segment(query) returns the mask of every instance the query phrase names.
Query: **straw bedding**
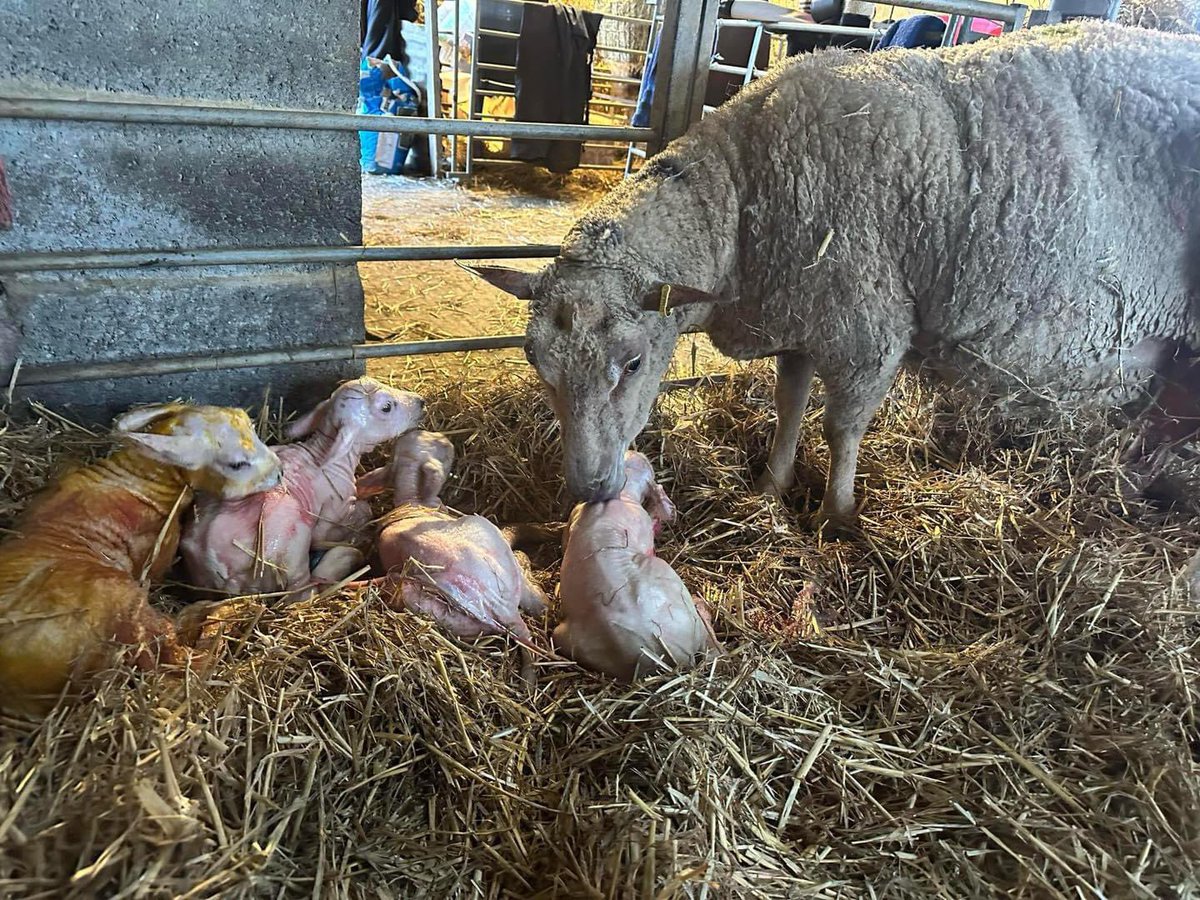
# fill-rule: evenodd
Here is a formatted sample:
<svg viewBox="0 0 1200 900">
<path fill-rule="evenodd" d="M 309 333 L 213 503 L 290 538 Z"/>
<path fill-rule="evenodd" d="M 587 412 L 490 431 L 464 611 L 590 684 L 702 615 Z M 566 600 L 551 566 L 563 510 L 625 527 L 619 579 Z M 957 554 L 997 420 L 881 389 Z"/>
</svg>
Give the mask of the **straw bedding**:
<svg viewBox="0 0 1200 900">
<path fill-rule="evenodd" d="M 1174 897 L 1200 893 L 1196 708 L 1198 617 L 1180 576 L 1200 542 L 1195 512 L 1133 498 L 1145 475 L 1118 463 L 1137 430 L 1079 421 L 1050 428 L 1005 424 L 960 398 L 907 376 L 882 411 L 864 447 L 865 516 L 860 537 L 836 542 L 817 538 L 800 521 L 817 504 L 823 459 L 817 412 L 809 419 L 797 493 L 783 505 L 750 494 L 747 463 L 761 465 L 769 433 L 770 378 L 752 366 L 727 383 L 665 396 L 642 442 L 681 511 L 659 550 L 714 607 L 728 656 L 700 671 L 620 688 L 557 660 L 541 660 L 533 692 L 519 679 L 519 654 L 499 639 L 467 647 L 359 592 L 278 609 L 247 600 L 228 609 L 219 665 L 207 683 L 113 670 L 84 701 L 63 705 L 41 725 L 5 720 L 0 747 L 0 894 L 5 896 L 652 897 Z M 563 518 L 554 421 L 526 382 L 510 375 L 489 390 L 429 386 L 431 422 L 451 434 L 460 452 L 451 501 L 509 523 Z M 98 446 L 94 437 L 46 418 L 0 436 L 6 516 L 57 466 Z M 551 587 L 555 548 L 548 549 L 539 575 Z"/>
</svg>

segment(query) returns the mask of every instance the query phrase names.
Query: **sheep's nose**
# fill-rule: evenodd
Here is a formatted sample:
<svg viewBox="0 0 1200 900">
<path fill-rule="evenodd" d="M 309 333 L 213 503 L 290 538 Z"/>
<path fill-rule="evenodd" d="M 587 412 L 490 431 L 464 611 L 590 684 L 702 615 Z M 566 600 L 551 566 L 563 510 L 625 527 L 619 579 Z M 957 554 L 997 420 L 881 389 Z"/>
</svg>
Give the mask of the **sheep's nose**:
<svg viewBox="0 0 1200 900">
<path fill-rule="evenodd" d="M 589 502 L 595 503 L 604 502 L 617 496 L 619 490 L 615 489 L 611 480 L 606 478 L 601 477 L 589 482 L 586 488 L 584 495 Z"/>
</svg>

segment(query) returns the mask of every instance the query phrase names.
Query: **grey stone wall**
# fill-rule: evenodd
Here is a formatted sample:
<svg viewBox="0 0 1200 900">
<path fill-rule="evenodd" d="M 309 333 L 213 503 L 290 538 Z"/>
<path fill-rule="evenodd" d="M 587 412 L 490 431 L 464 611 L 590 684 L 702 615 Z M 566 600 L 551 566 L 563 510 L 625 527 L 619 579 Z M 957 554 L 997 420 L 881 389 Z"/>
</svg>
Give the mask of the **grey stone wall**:
<svg viewBox="0 0 1200 900">
<path fill-rule="evenodd" d="M 15 214 L 13 229 L 0 232 L 0 252 L 24 250 L 361 244 L 361 206 L 357 137 L 351 133 L 0 120 L 0 154 L 6 161 Z M 210 0 L 70 1 L 53 4 L 0 0 L 0 87 L 13 91 L 50 89 L 72 95 L 99 92 L 349 111 L 356 97 L 359 13 L 355 0 Z M 341 345 L 363 340 L 362 295 L 356 267 L 307 265 L 103 271 L 0 276 L 0 367 L 19 357 L 24 367 L 46 364 Z M 346 363 L 276 367 L 30 387 L 17 393 L 90 420 L 105 418 L 132 404 L 182 398 L 211 403 L 254 404 L 268 387 L 291 406 L 308 406 L 339 379 L 361 373 L 361 366 Z"/>
</svg>

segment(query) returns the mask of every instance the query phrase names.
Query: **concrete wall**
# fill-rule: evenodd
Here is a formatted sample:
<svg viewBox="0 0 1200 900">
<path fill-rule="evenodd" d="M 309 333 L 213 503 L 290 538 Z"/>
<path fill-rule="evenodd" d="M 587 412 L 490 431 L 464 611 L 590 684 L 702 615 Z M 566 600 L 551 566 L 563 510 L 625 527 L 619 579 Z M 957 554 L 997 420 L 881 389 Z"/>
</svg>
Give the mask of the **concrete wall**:
<svg viewBox="0 0 1200 900">
<path fill-rule="evenodd" d="M 54 249 L 361 244 L 361 203 L 356 134 L 0 120 L 0 155 L 6 162 L 16 218 L 12 230 L 0 232 L 0 252 Z M 0 0 L 0 88 L 107 93 L 351 111 L 356 97 L 359 15 L 357 0 L 144 0 L 93 0 L 51 4 Z M 256 266 L 142 271 L 118 270 L 0 277 L 0 379 L 6 380 L 13 355 L 25 365 L 339 345 L 363 340 L 362 289 L 354 266 Z M 268 385 L 292 405 L 308 406 L 336 380 L 362 371 L 352 364 L 322 364 L 35 387 L 17 393 L 88 419 L 105 418 L 133 403 L 181 398 L 213 403 L 254 404 Z"/>
</svg>

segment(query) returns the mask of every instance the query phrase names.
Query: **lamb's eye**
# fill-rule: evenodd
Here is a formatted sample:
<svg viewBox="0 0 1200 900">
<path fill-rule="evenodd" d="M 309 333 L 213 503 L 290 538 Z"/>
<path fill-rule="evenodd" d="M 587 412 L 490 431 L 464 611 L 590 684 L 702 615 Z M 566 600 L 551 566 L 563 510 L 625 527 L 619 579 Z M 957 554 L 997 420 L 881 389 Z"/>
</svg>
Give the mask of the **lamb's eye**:
<svg viewBox="0 0 1200 900">
<path fill-rule="evenodd" d="M 635 374 L 640 368 L 642 360 L 641 356 L 635 356 L 625 364 L 625 373 L 629 375 Z"/>
<path fill-rule="evenodd" d="M 381 408 L 381 410 L 384 414 L 389 413 L 393 410 L 393 403 L 389 401 L 384 403 Z"/>
<path fill-rule="evenodd" d="M 227 468 L 232 471 L 240 471 L 250 467 L 250 462 L 243 460 L 232 462 L 227 464 Z"/>
</svg>

